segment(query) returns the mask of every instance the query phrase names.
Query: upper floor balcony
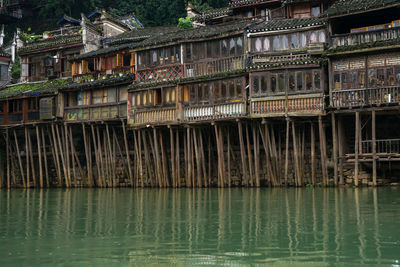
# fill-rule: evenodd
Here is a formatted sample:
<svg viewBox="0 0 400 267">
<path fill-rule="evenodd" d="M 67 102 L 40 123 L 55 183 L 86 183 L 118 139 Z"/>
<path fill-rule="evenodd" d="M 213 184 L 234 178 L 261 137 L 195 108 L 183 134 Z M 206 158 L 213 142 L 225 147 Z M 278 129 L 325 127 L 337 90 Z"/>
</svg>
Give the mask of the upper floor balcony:
<svg viewBox="0 0 400 267">
<path fill-rule="evenodd" d="M 349 46 L 356 46 L 375 42 L 396 40 L 396 39 L 400 38 L 400 27 L 394 27 L 390 28 L 386 28 L 377 30 L 357 32 L 344 34 L 340 34 L 332 36 L 332 47 L 335 48 Z"/>
<path fill-rule="evenodd" d="M 226 72 L 245 69 L 245 57 L 242 55 L 236 56 L 223 58 L 219 58 L 213 59 L 215 58 L 201 60 L 191 63 L 187 63 L 184 65 L 185 71 L 185 77 L 192 77 L 209 75 L 213 74 Z"/>
</svg>

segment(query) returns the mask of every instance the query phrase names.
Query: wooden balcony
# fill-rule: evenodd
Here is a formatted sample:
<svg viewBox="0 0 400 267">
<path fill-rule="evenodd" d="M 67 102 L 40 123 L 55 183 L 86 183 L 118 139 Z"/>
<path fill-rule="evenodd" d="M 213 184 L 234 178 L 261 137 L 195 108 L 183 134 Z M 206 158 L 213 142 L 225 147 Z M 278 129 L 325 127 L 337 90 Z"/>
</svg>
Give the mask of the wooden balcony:
<svg viewBox="0 0 400 267">
<path fill-rule="evenodd" d="M 190 106 L 184 108 L 184 112 L 183 116 L 185 121 L 190 122 L 210 120 L 216 120 L 242 117 L 246 115 L 246 103 L 243 101 L 239 102 L 231 103 L 208 105 Z"/>
<path fill-rule="evenodd" d="M 251 116 L 254 117 L 267 117 L 294 116 L 313 116 L 320 115 L 324 114 L 324 97 L 323 93 L 317 93 L 315 94 L 296 95 L 282 96 L 276 96 L 261 98 L 255 98 L 251 100 L 250 108 Z"/>
<path fill-rule="evenodd" d="M 334 35 L 332 38 L 332 45 L 334 48 L 344 46 L 352 46 L 379 41 L 385 41 L 392 40 L 396 39 L 400 37 L 400 27 L 394 27 L 396 28 L 391 28 L 379 30 L 369 31 L 356 33 L 346 34 Z"/>
<path fill-rule="evenodd" d="M 160 108 L 155 108 L 139 110 L 134 110 L 130 113 L 129 120 L 129 124 L 134 125 L 138 125 L 159 124 L 163 124 L 172 123 L 177 121 L 177 112 L 175 107 L 166 108 L 158 107 Z"/>
<path fill-rule="evenodd" d="M 171 80 L 178 79 L 183 77 L 183 65 L 181 64 L 173 64 L 175 65 L 170 65 L 168 66 L 148 69 L 140 70 L 137 71 L 136 76 L 136 81 L 139 82 L 157 82 Z"/>
<path fill-rule="evenodd" d="M 400 103 L 400 87 L 396 86 L 389 87 L 384 87 L 369 89 L 355 89 L 332 91 L 332 101 L 331 105 L 337 108 L 341 108 L 358 107 L 374 105 L 391 104 L 395 104 Z"/>
<path fill-rule="evenodd" d="M 244 56 L 239 56 L 237 57 L 232 57 L 220 59 L 215 59 L 201 60 L 197 62 L 193 63 L 189 63 L 185 64 L 185 77 L 194 77 L 208 75 L 212 74 L 244 69 L 245 67 L 245 63 Z"/>
<path fill-rule="evenodd" d="M 121 103 L 119 104 L 109 104 L 98 106 L 93 106 L 75 107 L 71 108 L 67 107 L 65 109 L 64 116 L 65 120 L 71 122 L 76 121 L 80 121 L 111 120 L 116 119 L 125 118 L 127 113 L 127 103 Z"/>
</svg>

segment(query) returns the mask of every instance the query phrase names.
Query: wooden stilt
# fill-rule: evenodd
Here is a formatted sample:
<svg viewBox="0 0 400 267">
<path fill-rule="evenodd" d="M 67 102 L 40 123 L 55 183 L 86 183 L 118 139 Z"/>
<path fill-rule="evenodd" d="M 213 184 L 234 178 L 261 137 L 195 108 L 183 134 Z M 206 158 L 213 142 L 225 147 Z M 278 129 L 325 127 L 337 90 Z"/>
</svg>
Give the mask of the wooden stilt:
<svg viewBox="0 0 400 267">
<path fill-rule="evenodd" d="M 101 172 L 100 165 L 99 152 L 98 154 L 97 141 L 96 134 L 93 123 L 90 126 L 92 135 L 92 139 L 94 151 L 95 161 L 97 172 L 97 180 L 96 184 L 101 187 L 103 187 L 103 185 L 101 177 L 102 173 Z"/>
<path fill-rule="evenodd" d="M 319 125 L 319 130 L 320 142 L 321 160 L 322 170 L 323 178 L 323 182 L 324 186 L 327 186 L 328 184 L 328 178 L 326 161 L 326 157 L 325 138 L 325 134 L 323 126 L 322 118 L 320 115 L 318 119 Z"/>
<path fill-rule="evenodd" d="M 198 142 L 197 133 L 197 129 L 193 129 L 193 131 L 194 147 L 196 158 L 196 163 L 197 187 L 200 188 L 202 187 L 201 170 L 201 166 L 199 149 Z"/>
<path fill-rule="evenodd" d="M 187 131 L 187 137 L 186 141 L 187 145 L 187 160 L 186 158 L 187 164 L 187 182 L 186 186 L 189 187 L 193 186 L 192 185 L 191 179 L 192 171 L 191 154 L 191 140 L 190 129 L 188 126 Z"/>
<path fill-rule="evenodd" d="M 244 180 L 243 184 L 247 186 L 248 186 L 249 182 L 247 169 L 246 160 L 245 150 L 244 146 L 243 131 L 242 123 L 243 122 L 239 121 L 238 122 L 239 140 L 241 157 L 242 167 L 242 175 Z"/>
<path fill-rule="evenodd" d="M 86 129 L 84 123 L 82 123 L 82 129 L 84 144 L 85 153 L 86 161 L 86 166 L 87 170 L 88 180 L 87 186 L 89 187 L 93 187 L 93 180 L 91 167 L 89 163 L 89 150 L 87 137 L 86 133 Z"/>
<path fill-rule="evenodd" d="M 251 150 L 251 145 L 249 135 L 248 124 L 246 124 L 246 134 L 247 150 L 247 154 L 249 167 L 250 179 L 250 186 L 254 186 L 254 175 L 253 162 Z"/>
<path fill-rule="evenodd" d="M 109 126 L 106 122 L 106 129 L 108 152 L 109 165 L 111 166 L 109 167 L 110 173 L 110 178 L 113 187 L 117 187 L 116 170 L 115 161 L 115 157 L 113 157 L 112 153 L 111 140 L 109 128 Z M 124 136 L 124 142 L 127 138 L 126 137 L 126 133 L 125 130 L 123 134 Z M 130 175 L 130 181 L 132 185 L 133 181 L 133 180 L 131 176 Z M 128 153 L 126 156 L 128 159 L 129 155 L 129 151 L 126 152 Z M 128 164 L 129 167 L 127 168 L 130 168 L 130 164 Z M 124 128 L 124 124 L 122 123 L 123 124 L 123 128 Z"/>
<path fill-rule="evenodd" d="M 177 179 L 176 177 L 177 182 L 177 186 L 180 187 L 181 187 L 181 179 L 180 172 L 181 174 L 180 165 L 180 145 L 179 130 L 177 130 L 176 133 L 176 167 Z"/>
<path fill-rule="evenodd" d="M 254 124 L 251 125 L 253 137 L 253 148 L 254 158 L 255 176 L 255 181 L 254 185 L 257 187 L 260 187 L 260 179 L 259 160 L 259 134 L 257 133 L 256 128 Z"/>
<path fill-rule="evenodd" d="M 376 152 L 377 154 L 376 147 L 376 112 L 374 109 L 372 112 L 372 148 L 373 166 L 373 172 L 372 176 L 373 180 L 373 186 L 377 186 L 377 159 Z"/>
<path fill-rule="evenodd" d="M 68 188 L 69 186 L 68 180 L 68 176 L 66 164 L 66 160 L 64 156 L 65 149 L 63 147 L 61 143 L 60 132 L 59 134 L 59 129 L 58 125 L 55 125 L 56 133 L 57 140 L 56 141 L 58 145 L 58 149 L 61 159 L 63 168 L 64 178 L 64 182 L 66 187 Z"/>
<path fill-rule="evenodd" d="M 163 172 L 163 186 L 165 187 L 169 187 L 170 185 L 168 173 L 167 160 L 164 144 L 163 136 L 161 131 L 160 130 L 159 135 L 161 151 L 162 166 Z"/>
<path fill-rule="evenodd" d="M 124 144 L 126 152 L 127 163 L 128 167 L 129 177 L 132 187 L 134 183 L 133 180 L 133 176 L 131 167 L 131 163 L 129 151 L 128 141 L 127 136 L 127 132 L 125 126 L 125 124 L 122 120 L 122 126 L 124 138 Z"/>
<path fill-rule="evenodd" d="M 231 170 L 231 149 L 230 132 L 228 127 L 227 138 L 228 147 L 227 150 L 227 158 L 228 166 L 227 164 L 228 178 L 228 187 L 231 187 L 232 183 Z"/>
<path fill-rule="evenodd" d="M 31 164 L 33 185 L 36 187 L 37 185 L 36 175 L 35 168 L 35 164 L 34 160 L 33 155 L 32 143 L 30 134 L 28 131 L 28 140 L 29 148 L 28 146 L 30 158 Z"/>
<path fill-rule="evenodd" d="M 158 142 L 157 137 L 157 131 L 155 127 L 153 127 L 153 135 L 154 139 L 153 144 L 155 144 L 151 147 L 153 147 L 153 153 L 155 158 L 157 174 L 158 183 L 160 188 L 163 187 L 162 178 L 163 174 L 162 173 L 162 169 L 160 157 L 159 150 Z"/>
<path fill-rule="evenodd" d="M 53 159 L 54 165 L 56 169 L 58 185 L 60 188 L 62 185 L 62 177 L 59 159 L 58 152 L 58 150 L 56 140 L 54 127 L 54 123 L 51 123 L 51 135 L 49 137 Z"/>
<path fill-rule="evenodd" d="M 289 134 L 290 126 L 290 122 L 288 118 L 286 120 L 286 145 L 285 150 L 286 148 L 285 155 L 285 184 L 287 187 L 288 183 L 288 178 L 289 156 L 289 140 L 290 136 Z"/>
<path fill-rule="evenodd" d="M 173 130 L 170 126 L 169 128 L 170 140 L 170 147 L 171 159 L 170 157 L 171 162 L 172 180 L 172 186 L 175 187 L 176 187 L 176 174 L 175 167 L 176 169 L 175 158 L 176 160 L 175 153 L 175 148 L 174 139 L 175 141 Z"/>
<path fill-rule="evenodd" d="M 46 143 L 45 138 L 44 127 L 41 128 L 42 146 L 43 150 L 44 166 L 45 171 L 46 185 L 48 187 L 50 187 L 50 182 L 48 169 L 47 154 Z"/>
<path fill-rule="evenodd" d="M 25 158 L 26 170 L 27 188 L 31 187 L 30 186 L 30 166 L 29 147 L 28 134 L 28 130 L 26 126 L 24 127 L 25 139 Z M 8 149 L 7 147 L 7 151 L 8 153 Z"/>
<path fill-rule="evenodd" d="M 212 157 L 211 140 L 211 134 L 209 131 L 207 135 L 208 137 L 208 184 L 211 185 L 212 183 Z"/>
<path fill-rule="evenodd" d="M 18 161 L 20 172 L 21 177 L 24 189 L 25 187 L 26 189 L 26 184 L 24 172 L 23 167 L 22 160 L 20 152 L 18 140 L 17 135 L 15 130 L 15 128 L 13 132 L 14 136 L 16 149 L 17 153 Z"/>
<path fill-rule="evenodd" d="M 9 130 L 10 129 L 6 128 L 6 154 L 7 172 L 7 189 L 10 189 L 11 187 L 10 167 L 10 150 L 9 145 L 10 147 L 9 140 Z"/>
<path fill-rule="evenodd" d="M 267 181 L 270 186 L 275 186 L 274 182 L 273 175 L 271 168 L 270 156 L 267 139 L 268 137 L 268 127 L 266 122 L 264 125 L 264 133 L 261 129 L 261 126 L 259 126 L 259 129 L 265 153 L 265 157 L 266 161 L 265 160 L 265 165 L 267 176 Z"/>
<path fill-rule="evenodd" d="M 337 136 L 336 121 L 335 114 L 333 113 L 331 114 L 332 126 L 332 130 L 333 148 L 333 153 L 334 171 L 334 182 L 337 187 L 338 184 L 338 169 L 337 148 Z"/>
<path fill-rule="evenodd" d="M 138 149 L 139 157 L 139 163 L 140 173 L 141 187 L 144 188 L 144 174 L 143 170 L 142 155 L 142 147 L 141 142 L 142 144 L 141 135 L 141 130 L 140 130 L 137 132 L 138 136 L 138 143 L 139 151 Z"/>
<path fill-rule="evenodd" d="M 203 142 L 203 135 L 201 130 L 199 130 L 199 140 L 200 144 L 201 158 L 202 166 L 203 172 L 202 170 L 204 185 L 206 187 L 208 187 L 207 171 L 206 167 L 205 158 Z"/>
<path fill-rule="evenodd" d="M 294 170 L 295 168 L 295 175 L 296 179 L 295 183 L 297 187 L 301 186 L 300 181 L 299 161 L 298 147 L 296 133 L 295 123 L 296 122 L 292 121 L 292 130 L 293 148 L 294 152 L 293 156 L 295 165 Z"/>
<path fill-rule="evenodd" d="M 39 126 L 37 125 L 34 127 L 36 128 L 37 146 L 38 151 L 39 167 L 39 182 L 40 188 L 43 188 L 44 186 L 43 172 L 42 163 L 41 139 L 40 137 Z"/>
<path fill-rule="evenodd" d="M 311 176 L 312 184 L 315 185 L 316 185 L 316 181 L 315 164 L 315 134 L 314 125 L 312 122 L 311 124 L 310 130 L 311 134 Z"/>
<path fill-rule="evenodd" d="M 359 141 L 360 133 L 359 135 L 360 129 L 360 117 L 359 112 L 356 112 L 355 129 L 355 158 L 354 177 L 354 182 L 355 186 L 358 186 L 359 180 L 358 181 L 359 171 Z"/>
<path fill-rule="evenodd" d="M 218 165 L 218 187 L 222 187 L 222 176 L 223 178 L 222 169 L 221 157 L 220 144 L 219 133 L 218 126 L 214 124 L 215 135 L 217 147 Z"/>
<path fill-rule="evenodd" d="M 190 154 L 191 170 L 191 183 L 193 188 L 195 188 L 196 184 L 195 179 L 196 181 L 195 168 L 194 153 L 195 155 L 194 148 L 194 128 L 191 128 L 191 133 L 189 141 L 190 150 Z"/>
<path fill-rule="evenodd" d="M 219 130 L 219 142 L 220 146 L 221 164 L 222 171 L 221 174 L 222 174 L 221 181 L 222 187 L 225 187 L 226 183 L 226 179 L 225 164 L 224 148 L 223 133 L 223 129 L 220 125 Z"/>
<path fill-rule="evenodd" d="M 338 117 L 338 140 L 339 158 L 339 184 L 342 185 L 344 184 L 344 175 L 343 170 L 344 158 L 344 142 L 343 123 L 343 119 L 340 117 Z"/>
</svg>

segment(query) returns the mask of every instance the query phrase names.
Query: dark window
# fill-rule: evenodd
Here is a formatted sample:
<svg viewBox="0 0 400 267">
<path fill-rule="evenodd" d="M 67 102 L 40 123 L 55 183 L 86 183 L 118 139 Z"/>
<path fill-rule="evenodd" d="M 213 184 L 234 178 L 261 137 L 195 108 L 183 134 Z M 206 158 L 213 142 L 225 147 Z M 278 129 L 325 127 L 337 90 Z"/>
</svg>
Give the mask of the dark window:
<svg viewBox="0 0 400 267">
<path fill-rule="evenodd" d="M 334 76 L 334 89 L 339 89 L 341 88 L 340 73 L 335 73 Z"/>
<path fill-rule="evenodd" d="M 379 86 L 383 86 L 385 82 L 385 70 L 383 69 L 377 69 L 377 85 Z"/>
<path fill-rule="evenodd" d="M 235 96 L 235 85 L 234 80 L 229 80 L 229 97 L 234 98 Z"/>
<path fill-rule="evenodd" d="M 321 86 L 321 82 L 320 71 L 315 71 L 314 74 L 314 89 L 319 89 L 323 88 Z"/>
<path fill-rule="evenodd" d="M 242 37 L 238 37 L 237 40 L 237 55 L 239 55 L 243 54 L 243 39 Z"/>
<path fill-rule="evenodd" d="M 203 85 L 199 84 L 201 85 L 198 85 L 197 90 L 198 101 L 204 100 L 203 99 Z"/>
<path fill-rule="evenodd" d="M 0 113 L 4 113 L 4 102 L 0 102 Z"/>
<path fill-rule="evenodd" d="M 36 111 L 38 108 L 37 102 L 37 98 L 36 97 L 28 99 L 28 110 L 31 111 Z"/>
<path fill-rule="evenodd" d="M 190 60 L 192 57 L 191 48 L 191 44 L 186 44 L 186 59 Z"/>
<path fill-rule="evenodd" d="M 228 45 L 227 40 L 222 40 L 222 56 L 227 56 L 228 54 Z"/>
<path fill-rule="evenodd" d="M 210 91 L 209 87 L 209 84 L 204 84 L 203 91 L 204 99 L 203 97 L 204 101 L 209 101 L 209 89 Z"/>
<path fill-rule="evenodd" d="M 258 76 L 254 76 L 253 79 L 253 92 L 255 95 L 259 93 L 259 78 Z"/>
<path fill-rule="evenodd" d="M 295 89 L 295 78 L 294 73 L 290 73 L 289 76 L 289 82 L 288 80 L 289 84 L 287 85 L 289 85 L 289 89 L 290 91 L 294 91 Z"/>
<path fill-rule="evenodd" d="M 220 98 L 220 93 L 221 83 L 218 81 L 214 83 L 214 98 L 215 100 Z"/>
<path fill-rule="evenodd" d="M 278 76 L 279 91 L 282 92 L 286 91 L 285 90 L 285 77 L 283 73 L 280 73 Z"/>
<path fill-rule="evenodd" d="M 222 99 L 226 98 L 227 94 L 227 81 L 225 80 L 226 81 L 222 81 L 221 86 L 221 91 L 220 98 Z"/>
<path fill-rule="evenodd" d="M 311 72 L 306 72 L 305 75 L 306 86 L 306 90 L 311 90 L 312 88 L 312 79 Z"/>
<path fill-rule="evenodd" d="M 277 87 L 277 80 L 276 75 L 271 75 L 270 81 L 271 85 L 271 92 L 275 92 Z"/>
<path fill-rule="evenodd" d="M 360 88 L 365 88 L 365 71 L 359 71 L 358 74 L 358 81 Z"/>
<path fill-rule="evenodd" d="M 243 95 L 242 91 L 243 89 L 243 84 L 241 79 L 236 79 L 236 96 L 238 97 L 242 97 Z"/>
<path fill-rule="evenodd" d="M 299 91 L 303 90 L 303 73 L 301 72 L 297 72 L 296 76 L 297 90 L 301 90 Z"/>
<path fill-rule="evenodd" d="M 129 52 L 128 54 L 124 54 L 123 59 L 123 66 L 130 66 L 131 64 L 131 55 Z"/>
<path fill-rule="evenodd" d="M 206 45 L 207 54 L 207 58 L 212 58 L 212 44 L 211 42 L 207 42 Z"/>
<path fill-rule="evenodd" d="M 215 41 L 214 44 L 215 51 L 213 52 L 215 53 L 214 56 L 216 57 L 220 57 L 220 47 L 221 43 L 218 39 L 218 41 Z"/>
<path fill-rule="evenodd" d="M 196 102 L 196 96 L 197 94 L 196 90 L 197 84 L 196 86 L 192 85 L 189 90 L 190 90 L 190 94 L 189 97 L 191 102 Z"/>
<path fill-rule="evenodd" d="M 268 83 L 267 85 L 268 81 L 267 78 L 264 74 L 261 78 L 261 91 L 262 93 L 266 93 L 268 88 Z"/>
<path fill-rule="evenodd" d="M 231 38 L 229 43 L 230 45 L 230 56 L 234 56 L 235 55 L 235 51 L 236 43 L 234 38 Z"/>
</svg>

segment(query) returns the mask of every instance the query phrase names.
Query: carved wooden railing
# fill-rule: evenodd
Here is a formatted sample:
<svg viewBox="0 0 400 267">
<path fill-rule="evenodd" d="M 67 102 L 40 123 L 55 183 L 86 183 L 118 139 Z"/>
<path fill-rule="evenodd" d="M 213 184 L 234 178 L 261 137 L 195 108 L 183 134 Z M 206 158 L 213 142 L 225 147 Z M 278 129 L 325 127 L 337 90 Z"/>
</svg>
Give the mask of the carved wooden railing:
<svg viewBox="0 0 400 267">
<path fill-rule="evenodd" d="M 176 64 L 174 65 L 173 65 L 162 67 L 148 69 L 142 70 L 138 70 L 136 74 L 136 81 L 139 82 L 154 82 L 171 80 L 178 79 L 183 77 L 183 65 L 181 64 Z"/>
<path fill-rule="evenodd" d="M 189 63 L 185 64 L 185 77 L 192 77 L 208 75 L 212 74 L 237 70 L 244 69 L 245 65 L 244 56 L 238 56 L 234 57 L 231 57 L 219 59 L 210 59 L 198 61 L 194 63 Z"/>
<path fill-rule="evenodd" d="M 345 34 L 336 35 L 332 37 L 332 46 L 335 47 L 345 46 L 358 45 L 366 43 L 374 42 L 379 41 L 392 40 L 396 39 L 400 37 L 400 27 L 378 30 L 362 32 L 357 33 Z"/>
<path fill-rule="evenodd" d="M 174 122 L 177 121 L 177 115 L 176 117 L 177 112 L 175 107 L 170 107 L 172 108 L 157 108 L 138 110 L 134 110 L 130 113 L 129 122 L 131 124 L 135 125 L 148 124 L 152 124 L 157 123 L 157 124 Z"/>
<path fill-rule="evenodd" d="M 379 154 L 400 154 L 400 139 L 386 139 L 382 140 L 376 140 L 376 153 Z M 362 142 L 362 153 L 364 154 L 368 154 L 372 153 L 373 140 L 366 140 Z"/>
<path fill-rule="evenodd" d="M 335 91 L 332 92 L 332 103 L 333 107 L 341 108 L 344 107 L 352 107 L 374 105 L 400 103 L 400 87 L 396 86 L 392 86 L 390 87 L 385 87 L 369 89 L 354 89 Z"/>
<path fill-rule="evenodd" d="M 314 115 L 323 114 L 325 105 L 324 102 L 324 97 L 322 93 L 318 93 L 316 94 L 293 95 L 285 96 L 277 96 L 261 98 L 255 98 L 251 100 L 250 111 L 252 116 L 272 116 L 296 115 Z"/>
<path fill-rule="evenodd" d="M 119 104 L 110 104 L 98 106 L 87 106 L 81 107 L 65 108 L 64 117 L 66 121 L 79 121 L 98 120 L 117 119 L 126 117 L 127 111 L 127 103 L 121 103 Z"/>
<path fill-rule="evenodd" d="M 241 117 L 246 115 L 246 107 L 245 102 L 241 101 L 241 102 L 230 103 L 209 105 L 189 106 L 184 108 L 184 120 L 187 121 L 193 122 L 193 121 L 214 120 L 232 118 L 236 118 Z"/>
</svg>

